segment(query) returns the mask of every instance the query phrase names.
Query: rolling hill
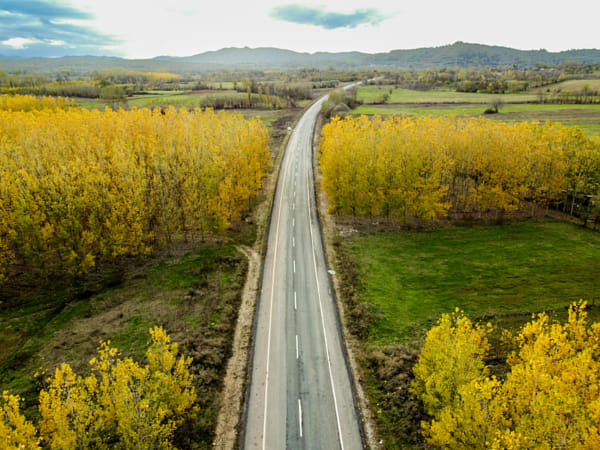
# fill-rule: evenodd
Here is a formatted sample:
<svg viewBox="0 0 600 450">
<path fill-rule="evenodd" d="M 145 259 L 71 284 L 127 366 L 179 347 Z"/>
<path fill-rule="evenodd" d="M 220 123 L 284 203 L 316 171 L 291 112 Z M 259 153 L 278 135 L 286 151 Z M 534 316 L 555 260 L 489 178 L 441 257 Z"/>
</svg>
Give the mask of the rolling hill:
<svg viewBox="0 0 600 450">
<path fill-rule="evenodd" d="M 399 69 L 416 69 L 450 67 L 477 67 L 495 65 L 514 65 L 527 67 L 539 64 L 580 63 L 600 64 L 600 49 L 571 50 L 559 52 L 549 52 L 545 50 L 521 50 L 505 47 L 457 42 L 446 46 L 401 50 L 394 50 L 389 52 L 372 54 L 357 52 L 330 53 L 326 52 L 303 53 L 277 48 L 225 48 L 215 51 L 210 51 L 186 57 L 161 56 L 150 59 L 126 59 L 114 57 L 98 57 L 94 56 L 80 57 L 15 59 L 0 59 L 0 69 L 9 72 L 17 70 L 28 70 L 43 73 L 74 67 L 80 70 L 92 70 L 119 67 L 134 70 L 183 72 L 188 71 L 207 71 L 223 69 L 281 69 L 334 67 L 342 69 L 353 68 L 377 67 Z"/>
</svg>

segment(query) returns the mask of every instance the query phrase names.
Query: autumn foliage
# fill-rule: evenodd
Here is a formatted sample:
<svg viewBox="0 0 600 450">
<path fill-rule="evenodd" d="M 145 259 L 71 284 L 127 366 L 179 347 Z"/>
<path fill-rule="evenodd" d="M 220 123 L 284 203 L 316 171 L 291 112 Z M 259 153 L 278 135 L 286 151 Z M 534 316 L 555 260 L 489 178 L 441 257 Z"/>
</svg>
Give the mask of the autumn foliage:
<svg viewBox="0 0 600 450">
<path fill-rule="evenodd" d="M 102 343 L 97 358 L 91 359 L 92 373 L 86 377 L 76 375 L 68 364 L 62 364 L 47 381 L 47 387 L 41 391 L 39 409 L 41 417 L 39 425 L 39 437 L 35 426 L 19 412 L 19 398 L 5 392 L 0 407 L 0 448 L 40 449 L 40 443 L 52 449 L 73 449 L 109 448 L 138 449 L 172 448 L 172 437 L 177 428 L 197 412 L 195 404 L 196 395 L 189 369 L 192 359 L 178 355 L 178 347 L 159 326 L 149 330 L 153 341 L 146 354 L 148 363 L 143 366 L 128 358 L 122 359 L 117 349 L 110 347 L 109 342 Z"/>
<path fill-rule="evenodd" d="M 525 123 L 509 124 L 481 118 L 460 119 L 448 116 L 422 118 L 412 117 L 368 118 L 364 116 L 357 118 L 335 119 L 323 127 L 320 160 L 323 176 L 323 186 L 329 199 L 331 213 L 371 218 L 380 217 L 404 223 L 412 219 L 436 221 L 452 212 L 481 214 L 488 211 L 502 212 L 524 208 L 524 204 L 545 208 L 570 199 L 573 205 L 586 195 L 597 196 L 600 192 L 600 137 L 587 138 L 582 130 L 553 123 Z"/>
<path fill-rule="evenodd" d="M 428 334 L 418 362 L 414 369 L 415 379 L 413 390 L 423 402 L 426 410 L 433 418 L 431 422 L 424 423 L 425 435 L 431 445 L 448 448 L 600 448 L 600 323 L 588 324 L 585 303 L 571 305 L 567 322 L 563 325 L 550 322 L 546 314 L 540 314 L 522 328 L 516 337 L 506 333 L 506 340 L 515 348 L 508 356 L 509 371 L 504 381 L 489 375 L 484 360 L 489 347 L 485 336 L 487 328 L 474 325 L 460 313 L 445 315 Z"/>
<path fill-rule="evenodd" d="M 51 110 L 66 109 L 75 106 L 75 102 L 66 98 L 60 97 L 38 97 L 30 95 L 18 95 L 14 96 L 4 95 L 0 95 L 0 110 L 5 111 L 22 111 L 45 110 Z"/>
<path fill-rule="evenodd" d="M 9 278 L 12 273 L 25 271 L 40 276 L 84 274 L 101 262 L 113 260 L 119 256 L 143 254 L 158 246 L 168 245 L 177 236 L 195 239 L 223 231 L 247 210 L 249 199 L 257 195 L 270 161 L 266 129 L 258 119 L 246 120 L 240 115 L 205 111 L 169 110 L 91 111 L 63 107 L 64 101 L 51 102 L 24 97 L 0 97 L 0 282 Z"/>
</svg>

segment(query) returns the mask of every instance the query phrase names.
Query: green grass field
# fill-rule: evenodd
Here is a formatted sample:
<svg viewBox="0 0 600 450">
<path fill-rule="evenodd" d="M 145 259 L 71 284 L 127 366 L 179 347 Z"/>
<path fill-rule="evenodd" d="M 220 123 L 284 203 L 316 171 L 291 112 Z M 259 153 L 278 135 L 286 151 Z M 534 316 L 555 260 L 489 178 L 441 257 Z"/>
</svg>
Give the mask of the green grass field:
<svg viewBox="0 0 600 450">
<path fill-rule="evenodd" d="M 403 342 L 422 336 L 435 323 L 442 313 L 452 312 L 457 306 L 473 319 L 480 316 L 495 317 L 500 324 L 505 316 L 508 320 L 517 312 L 562 308 L 579 299 L 597 300 L 600 295 L 600 234 L 570 223 L 547 220 L 538 222 L 524 222 L 501 226 L 454 227 L 428 231 L 378 232 L 354 235 L 343 243 L 358 268 L 360 299 L 375 305 L 382 315 L 381 319 L 372 325 L 368 341 L 380 345 L 396 342 Z"/>
<path fill-rule="evenodd" d="M 503 328 L 516 333 L 537 312 L 546 310 L 551 320 L 566 321 L 568 304 L 581 299 L 588 300 L 589 321 L 600 321 L 600 234 L 571 223 L 549 220 L 525 221 L 502 225 L 457 226 L 425 231 L 366 231 L 339 238 L 340 276 L 347 286 L 341 288 L 353 298 L 346 307 L 350 329 L 358 329 L 366 323 L 368 332 L 360 340 L 360 358 L 364 388 L 369 395 L 383 448 L 427 448 L 421 433 L 421 422 L 427 419 L 420 402 L 411 392 L 412 370 L 427 331 L 435 325 L 441 314 L 453 312 L 458 306 L 472 321 L 493 324 L 494 332 L 488 337 L 492 347 L 487 362 L 491 373 L 501 378 L 506 374 L 506 352 L 500 339 Z"/>
<path fill-rule="evenodd" d="M 596 79 L 590 79 L 588 80 L 569 80 L 554 84 L 554 85 L 535 88 L 530 91 L 533 93 L 558 92 L 579 92 L 583 91 L 586 86 L 591 90 L 600 90 L 600 80 Z"/>
<path fill-rule="evenodd" d="M 140 108 L 160 106 L 168 106 L 194 108 L 200 107 L 204 99 L 211 98 L 233 98 L 245 100 L 247 98 L 247 94 L 234 91 L 224 91 L 221 92 L 177 94 L 147 95 L 135 96 L 127 100 L 130 107 L 134 106 Z"/>
<path fill-rule="evenodd" d="M 420 91 L 398 88 L 389 85 L 383 86 L 370 85 L 358 87 L 357 98 L 365 103 L 375 103 L 380 101 L 384 93 L 391 93 L 388 103 L 472 103 L 480 104 L 483 103 L 489 103 L 498 98 L 504 98 L 506 101 L 522 103 L 537 100 L 537 95 L 529 93 L 505 94 L 488 94 L 456 92 L 448 89 L 434 89 L 427 91 Z"/>
<path fill-rule="evenodd" d="M 535 103 L 538 99 L 537 88 L 522 94 L 495 94 L 461 93 L 448 90 L 415 91 L 404 89 L 397 89 L 390 86 L 368 86 L 359 88 L 357 96 L 365 103 L 352 111 L 352 115 L 403 115 L 432 116 L 453 115 L 459 117 L 468 117 L 484 115 L 484 111 L 495 101 L 500 101 L 499 113 L 485 115 L 488 119 L 510 122 L 534 121 L 545 122 L 549 120 L 571 126 L 577 126 L 585 130 L 588 135 L 596 133 L 600 134 L 600 105 L 542 104 Z M 566 89 L 578 89 L 587 81 L 592 88 L 597 89 L 592 82 L 600 80 L 574 80 L 554 85 L 553 89 L 564 83 Z M 377 104 L 385 92 L 389 93 L 391 88 L 392 92 L 387 104 Z"/>
</svg>

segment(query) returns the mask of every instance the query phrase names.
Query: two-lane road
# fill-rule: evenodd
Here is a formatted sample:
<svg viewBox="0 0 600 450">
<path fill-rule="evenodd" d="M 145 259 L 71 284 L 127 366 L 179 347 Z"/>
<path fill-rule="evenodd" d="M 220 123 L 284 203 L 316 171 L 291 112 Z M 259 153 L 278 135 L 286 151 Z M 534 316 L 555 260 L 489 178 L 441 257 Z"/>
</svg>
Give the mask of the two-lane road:
<svg viewBox="0 0 600 450">
<path fill-rule="evenodd" d="M 345 358 L 336 307 L 331 293 L 315 202 L 312 166 L 312 139 L 315 122 L 323 100 L 321 98 L 302 116 L 291 136 L 283 159 L 274 201 L 263 271 L 262 289 L 258 305 L 254 347 L 243 444 L 245 449 L 358 449 L 363 447 L 358 416 L 348 369 Z"/>
</svg>

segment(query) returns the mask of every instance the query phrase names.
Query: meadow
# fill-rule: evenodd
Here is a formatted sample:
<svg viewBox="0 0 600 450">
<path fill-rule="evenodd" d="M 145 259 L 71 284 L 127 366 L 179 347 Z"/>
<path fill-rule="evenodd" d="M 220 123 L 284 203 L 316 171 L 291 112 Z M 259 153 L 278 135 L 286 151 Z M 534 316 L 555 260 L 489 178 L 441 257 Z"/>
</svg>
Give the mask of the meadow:
<svg viewBox="0 0 600 450">
<path fill-rule="evenodd" d="M 416 362 L 427 331 L 436 324 L 442 313 L 452 313 L 457 307 L 476 323 L 491 324 L 495 329 L 489 338 L 492 348 L 486 361 L 492 373 L 502 379 L 506 373 L 506 351 L 501 338 L 503 329 L 516 332 L 537 313 L 546 311 L 551 320 L 566 321 L 568 304 L 582 299 L 588 302 L 589 320 L 593 322 L 600 320 L 600 234 L 570 222 L 551 219 L 517 221 L 502 225 L 455 225 L 429 230 L 395 231 L 378 229 L 374 226 L 340 225 L 341 232 L 334 240 L 349 329 L 359 338 L 361 373 L 384 448 L 424 448 L 420 422 L 428 419 L 420 403 L 410 391 L 413 376 L 412 369 Z"/>
<path fill-rule="evenodd" d="M 585 130 L 588 135 L 600 132 L 600 104 L 556 104 L 540 103 L 540 94 L 555 91 L 566 92 L 579 90 L 586 86 L 593 90 L 600 80 L 570 80 L 550 86 L 533 88 L 525 92 L 499 94 L 457 92 L 449 88 L 438 88 L 425 91 L 397 88 L 392 85 L 379 86 L 375 85 L 360 87 L 356 97 L 364 103 L 351 112 L 355 115 L 402 115 L 433 116 L 452 115 L 462 117 L 472 117 L 484 115 L 493 120 L 511 123 L 527 121 L 535 121 L 544 122 L 549 120 L 571 126 L 577 126 Z M 498 104 L 498 112 L 494 114 L 485 114 L 485 110 Z M 389 97 L 383 104 L 383 98 L 386 93 Z"/>
<path fill-rule="evenodd" d="M 456 226 L 434 230 L 391 232 L 374 232 L 356 233 L 343 240 L 344 250 L 358 267 L 358 287 L 361 300 L 370 303 L 382 316 L 373 323 L 368 332 L 368 343 L 380 345 L 410 341 L 416 337 L 422 337 L 441 315 L 459 308 L 472 318 L 492 318 L 504 327 L 513 324 L 515 313 L 523 313 L 523 320 L 529 319 L 529 313 L 545 310 L 565 310 L 572 302 L 584 299 L 594 305 L 600 295 L 600 234 L 572 223 L 550 219 L 546 220 L 517 222 L 505 225 Z"/>
</svg>

